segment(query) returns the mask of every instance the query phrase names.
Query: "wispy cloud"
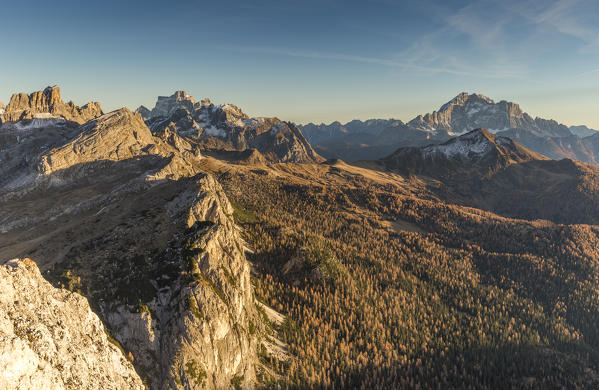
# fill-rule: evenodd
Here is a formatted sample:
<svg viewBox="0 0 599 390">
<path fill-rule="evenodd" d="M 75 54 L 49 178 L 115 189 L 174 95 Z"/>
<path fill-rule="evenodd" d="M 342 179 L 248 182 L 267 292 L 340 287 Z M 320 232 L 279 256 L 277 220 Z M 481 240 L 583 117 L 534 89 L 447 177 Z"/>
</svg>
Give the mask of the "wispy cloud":
<svg viewBox="0 0 599 390">
<path fill-rule="evenodd" d="M 419 72 L 436 73 L 443 73 L 464 76 L 473 76 L 494 78 L 495 77 L 514 77 L 515 75 L 509 72 L 497 73 L 487 73 L 473 68 L 461 67 L 452 67 L 418 65 L 417 61 L 409 60 L 404 61 L 399 58 L 393 59 L 353 55 L 340 53 L 309 51 L 267 47 L 253 46 L 249 47 L 228 47 L 228 49 L 243 53 L 264 54 L 269 54 L 311 59 L 331 60 L 358 63 L 372 64 L 392 68 L 397 68 Z"/>
<path fill-rule="evenodd" d="M 599 11 L 599 4 L 594 0 L 560 0 L 545 2 L 540 2 L 533 0 L 528 0 L 514 5 L 513 9 L 539 26 L 547 26 L 564 35 L 575 38 L 579 40 L 587 45 L 595 48 L 599 47 L 599 26 L 596 22 L 596 16 Z"/>
<path fill-rule="evenodd" d="M 514 50 L 506 44 L 506 36 L 513 18 L 510 12 L 497 2 L 488 0 L 483 0 L 470 3 L 464 7 L 456 9 L 438 4 L 428 7 L 431 11 L 429 16 L 440 26 L 418 37 L 411 46 L 398 55 L 404 58 L 408 58 L 410 62 L 417 62 L 431 66 L 435 64 L 445 64 L 453 69 L 463 71 L 475 75 L 483 75 L 489 78 L 521 78 L 526 74 L 527 70 L 526 64 L 520 61 L 516 61 L 512 54 Z"/>
<path fill-rule="evenodd" d="M 593 0 L 510 0 L 499 2 L 492 0 L 480 0 L 471 2 L 459 9 L 435 0 L 423 0 L 431 25 L 424 28 L 422 33 L 414 37 L 408 46 L 398 50 L 390 50 L 388 55 L 372 56 L 360 55 L 321 50 L 317 51 L 303 50 L 285 47 L 228 47 L 227 49 L 239 52 L 269 54 L 281 56 L 369 64 L 387 67 L 398 73 L 402 72 L 442 74 L 491 79 L 525 79 L 535 83 L 535 73 L 531 70 L 538 66 L 535 62 L 543 56 L 552 56 L 556 46 L 554 40 L 561 36 L 574 37 L 588 47 L 599 47 L 599 25 L 593 21 L 593 8 L 599 10 L 599 3 Z M 553 31 L 550 41 L 548 31 Z"/>
</svg>

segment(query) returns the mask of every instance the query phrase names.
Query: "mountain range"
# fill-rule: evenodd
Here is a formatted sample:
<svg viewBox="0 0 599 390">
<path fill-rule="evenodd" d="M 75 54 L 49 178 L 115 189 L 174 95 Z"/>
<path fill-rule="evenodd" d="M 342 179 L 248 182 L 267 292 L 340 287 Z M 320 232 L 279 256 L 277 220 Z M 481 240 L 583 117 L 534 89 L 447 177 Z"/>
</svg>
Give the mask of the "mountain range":
<svg viewBox="0 0 599 390">
<path fill-rule="evenodd" d="M 80 106 L 63 102 L 58 86 L 14 96 L 0 112 L 0 388 L 176 389 L 327 388 L 597 388 L 599 384 L 599 250 L 599 168 L 591 161 L 555 157 L 577 141 L 594 159 L 593 135 L 581 138 L 571 132 L 588 133 L 588 128 L 572 128 L 524 114 L 514 103 L 494 102 L 481 95 L 461 94 L 439 110 L 405 123 L 395 120 L 353 121 L 345 125 L 301 127 L 275 118 L 251 118 L 236 106 L 195 99 L 183 90 L 158 98 L 155 107 L 103 112 L 98 102 Z M 325 160 L 318 152 L 335 139 L 347 140 L 345 147 L 360 156 L 389 149 L 382 157 L 349 163 L 338 159 Z M 529 143 L 543 140 L 544 153 L 520 143 L 517 137 Z"/>
<path fill-rule="evenodd" d="M 533 118 L 522 110 L 518 104 L 505 101 L 496 102 L 483 95 L 463 92 L 435 111 L 424 115 L 420 115 L 406 123 L 396 120 L 385 120 L 353 121 L 343 125 L 338 122 L 327 125 L 308 124 L 300 127 L 314 147 L 319 153 L 328 158 L 340 158 L 348 160 L 373 159 L 384 157 L 400 147 L 407 146 L 415 146 L 445 142 L 450 138 L 478 128 L 484 128 L 493 133 L 513 139 L 530 149 L 554 159 L 569 158 L 596 164 L 599 151 L 597 144 L 599 137 L 597 132 L 585 126 L 576 126 L 568 127 L 553 120 Z"/>
</svg>

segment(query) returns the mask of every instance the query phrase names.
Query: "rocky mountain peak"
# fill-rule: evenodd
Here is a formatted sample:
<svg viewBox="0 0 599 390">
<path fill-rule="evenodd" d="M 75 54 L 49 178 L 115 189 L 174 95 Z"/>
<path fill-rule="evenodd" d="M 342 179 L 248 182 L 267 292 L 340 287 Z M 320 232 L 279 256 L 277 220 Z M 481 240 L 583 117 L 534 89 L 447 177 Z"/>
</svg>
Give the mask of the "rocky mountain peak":
<svg viewBox="0 0 599 390">
<path fill-rule="evenodd" d="M 440 145 L 433 145 L 423 148 L 423 154 L 426 156 L 432 156 L 441 154 L 447 157 L 463 157 L 470 158 L 479 157 L 487 153 L 499 145 L 506 145 L 514 142 L 505 138 L 497 137 L 484 129 L 477 129 L 460 136 L 452 139 Z"/>
<path fill-rule="evenodd" d="M 1 123 L 13 122 L 37 118 L 40 119 L 59 118 L 78 123 L 83 123 L 102 115 L 102 111 L 99 103 L 95 102 L 88 103 L 82 107 L 78 107 L 71 102 L 65 104 L 61 97 L 59 86 L 46 87 L 43 91 L 37 91 L 30 94 L 22 93 L 17 93 L 12 96 L 8 104 L 4 109 L 0 118 Z"/>
<path fill-rule="evenodd" d="M 186 92 L 187 91 L 180 90 L 178 91 L 176 91 L 173 95 L 176 99 L 178 101 L 182 101 L 187 100 L 194 101 L 193 97 Z"/>
<path fill-rule="evenodd" d="M 141 115 L 141 117 L 145 120 L 150 117 L 151 112 L 148 108 L 143 105 L 140 105 L 135 111 L 135 113 Z"/>
<path fill-rule="evenodd" d="M 151 111 L 148 117 L 165 117 L 170 115 L 178 109 L 186 109 L 191 112 L 196 104 L 194 98 L 185 91 L 180 90 L 175 92 L 169 96 L 159 96 L 154 108 Z"/>
<path fill-rule="evenodd" d="M 481 94 L 470 94 L 467 92 L 461 92 L 455 97 L 447 103 L 444 104 L 439 110 L 439 112 L 444 112 L 456 105 L 459 106 L 463 106 L 467 104 L 496 104 L 493 100 Z"/>
</svg>

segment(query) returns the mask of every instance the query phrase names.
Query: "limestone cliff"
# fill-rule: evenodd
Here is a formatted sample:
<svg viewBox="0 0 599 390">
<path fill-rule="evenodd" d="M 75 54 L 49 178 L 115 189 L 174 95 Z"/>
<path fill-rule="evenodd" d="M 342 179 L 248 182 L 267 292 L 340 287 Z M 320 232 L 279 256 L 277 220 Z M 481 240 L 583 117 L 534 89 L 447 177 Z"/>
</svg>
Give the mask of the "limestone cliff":
<svg viewBox="0 0 599 390">
<path fill-rule="evenodd" d="M 52 287 L 41 275 L 35 263 L 28 259 L 22 260 L 14 259 L 0 267 L 0 388 L 8 390 L 13 389 L 144 389 L 144 384 L 132 366 L 114 341 L 110 341 L 103 325 L 97 315 L 92 312 L 86 299 L 76 293 Z"/>
</svg>

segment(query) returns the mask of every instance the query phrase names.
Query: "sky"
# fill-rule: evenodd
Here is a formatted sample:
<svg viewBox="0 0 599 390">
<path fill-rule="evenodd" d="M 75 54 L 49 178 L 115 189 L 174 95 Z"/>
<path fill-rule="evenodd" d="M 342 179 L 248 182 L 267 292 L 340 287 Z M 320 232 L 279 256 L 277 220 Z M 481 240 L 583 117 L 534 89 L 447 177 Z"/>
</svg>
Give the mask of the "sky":
<svg viewBox="0 0 599 390">
<path fill-rule="evenodd" d="M 585 124 L 599 130 L 599 0 L 538 0 L 468 1 L 448 0 L 392 1 L 312 0 L 176 1 L 50 1 L 31 0 L 6 2 L 1 6 L 0 101 L 7 103 L 13 92 L 33 92 L 49 85 L 60 85 L 63 98 L 81 105 L 89 101 L 100 101 L 105 112 L 125 106 L 134 109 L 142 104 L 152 108 L 158 95 L 170 95 L 177 90 L 186 90 L 198 100 L 207 96 L 215 103 L 234 103 L 251 116 L 274 116 L 299 123 L 376 118 L 397 118 L 405 121 L 436 109 L 462 91 L 485 94 L 493 99 L 517 102 L 530 115 L 556 120 L 567 125 Z"/>
</svg>

